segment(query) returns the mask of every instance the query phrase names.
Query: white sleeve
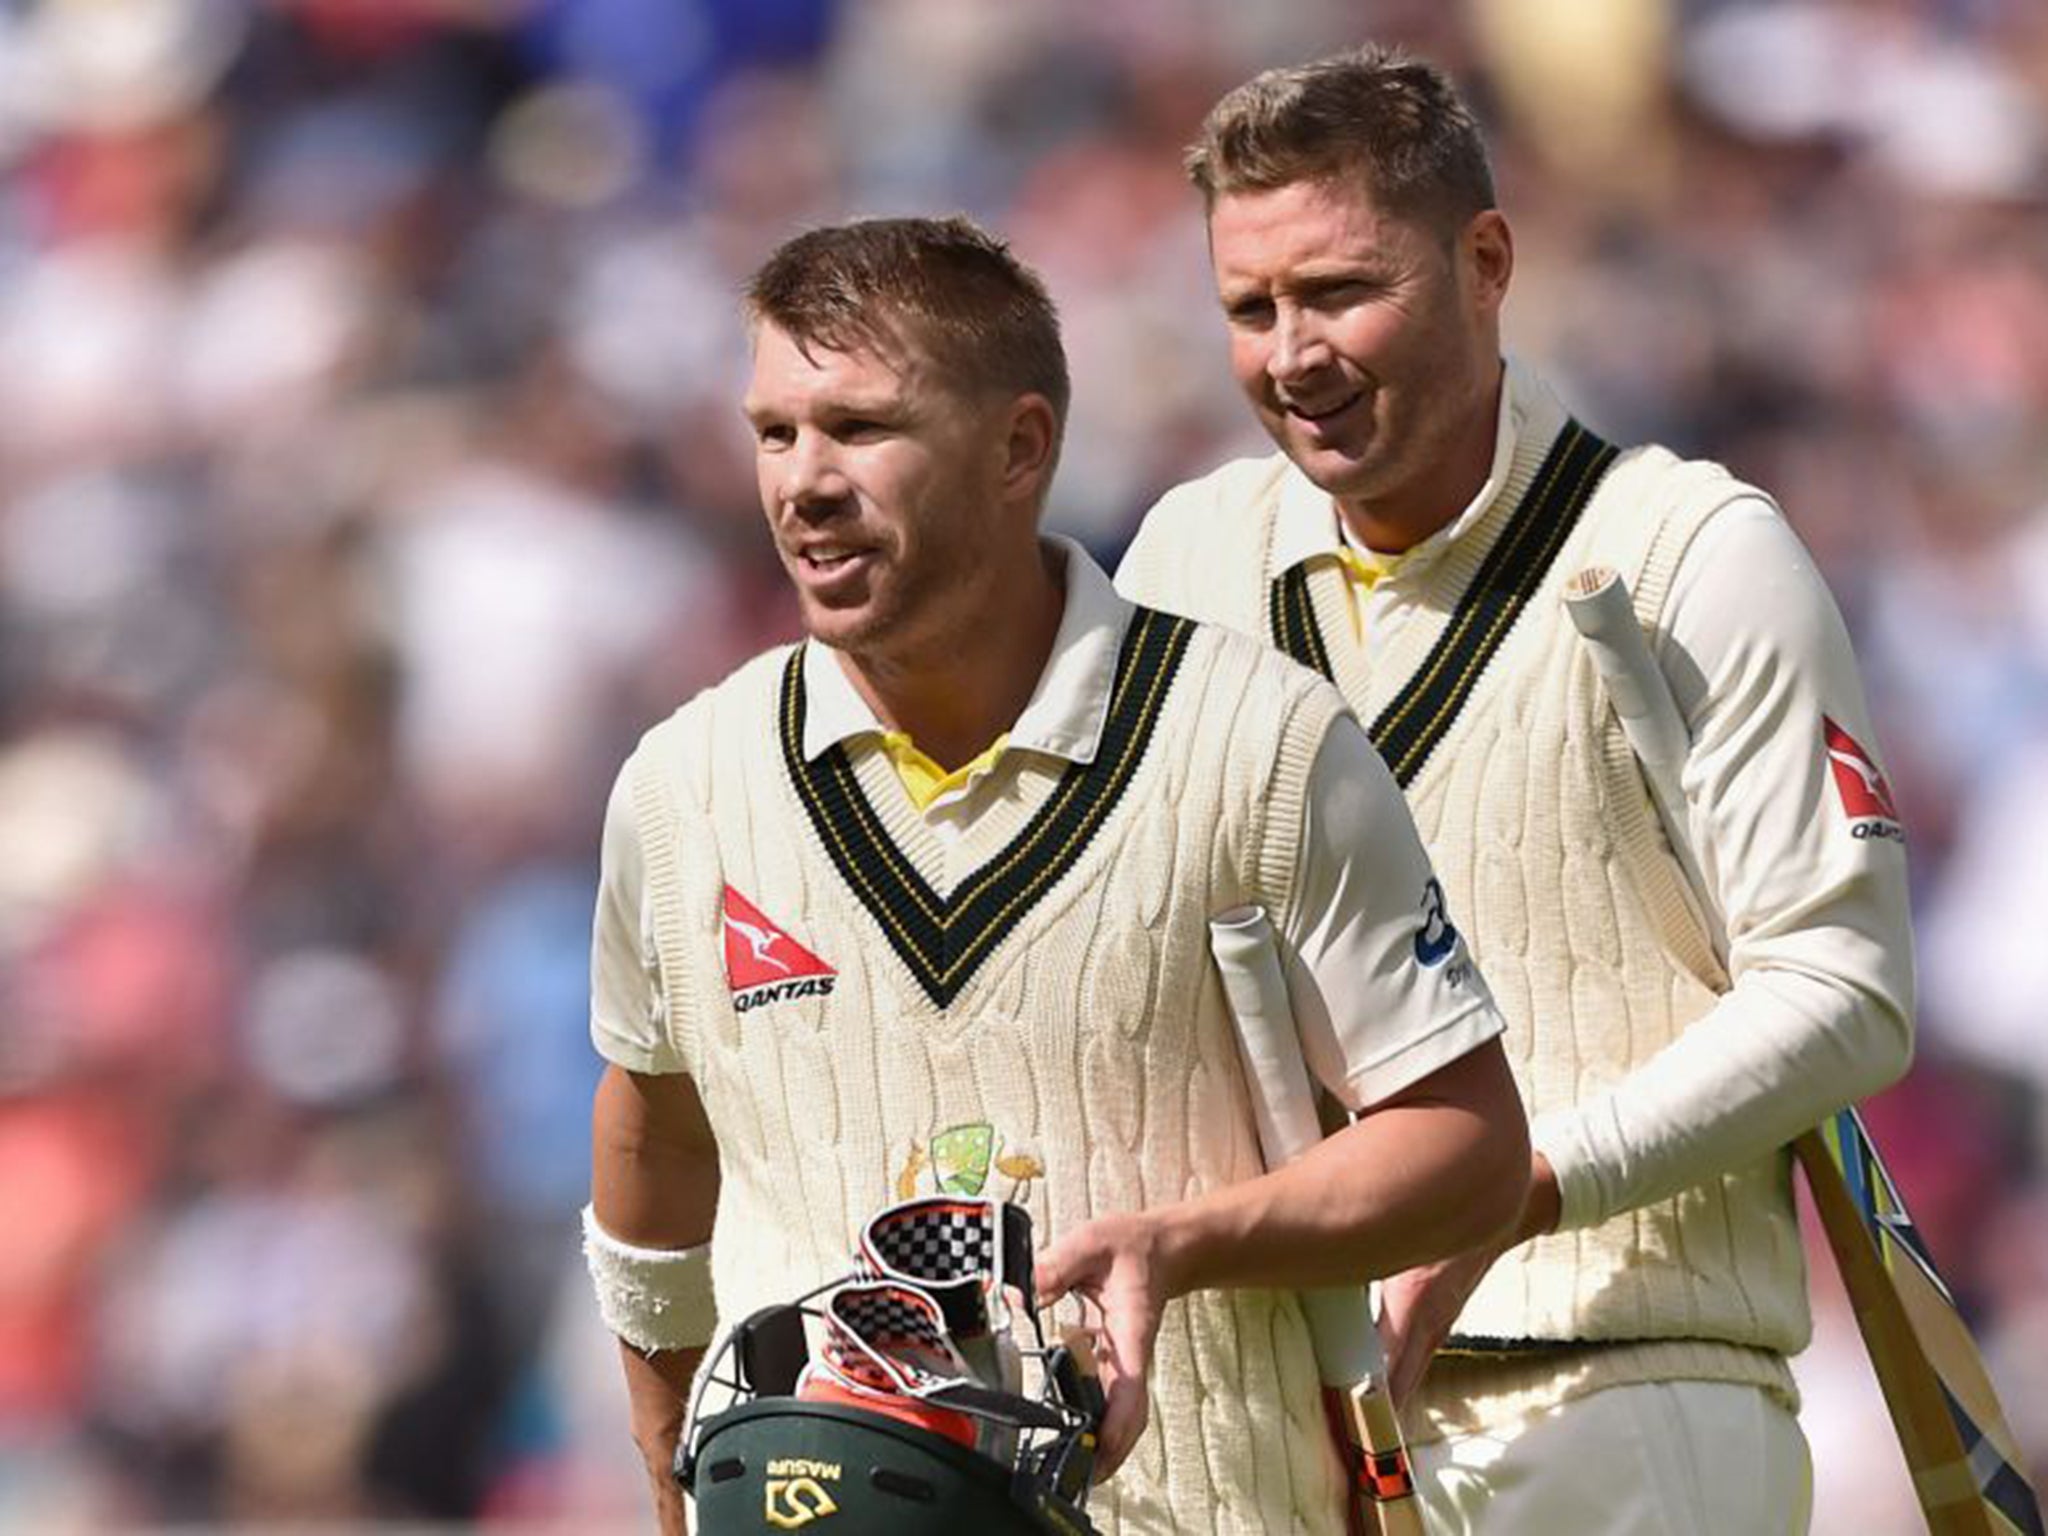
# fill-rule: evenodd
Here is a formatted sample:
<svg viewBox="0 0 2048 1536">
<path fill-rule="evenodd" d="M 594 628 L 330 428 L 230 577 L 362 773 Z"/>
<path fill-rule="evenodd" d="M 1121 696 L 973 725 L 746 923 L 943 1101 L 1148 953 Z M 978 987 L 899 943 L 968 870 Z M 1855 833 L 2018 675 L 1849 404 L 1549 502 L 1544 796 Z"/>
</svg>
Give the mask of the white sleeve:
<svg viewBox="0 0 2048 1536">
<path fill-rule="evenodd" d="M 1845 1105 L 1895 1080 L 1910 1059 L 1913 969 L 1902 831 L 1891 808 L 1846 627 L 1807 552 L 1774 506 L 1749 496 L 1718 511 L 1696 537 L 1676 573 L 1659 660 L 1690 730 L 1693 743 L 1682 778 L 1691 842 L 1729 938 L 1730 989 L 1708 1013 L 1609 1090 L 1532 1123 L 1532 1141 L 1556 1169 L 1562 1197 L 1561 1230 L 1591 1225 L 1768 1154 Z"/>
<path fill-rule="evenodd" d="M 1386 766 L 1354 718 L 1348 714 L 1336 718 L 1317 752 L 1307 787 L 1292 906 L 1279 923 L 1290 994 L 1307 1064 L 1324 1087 L 1354 1113 L 1389 1097 L 1500 1033 L 1504 1025 L 1449 913 L 1404 799 Z"/>
<path fill-rule="evenodd" d="M 686 1070 L 668 1035 L 666 1002 L 660 980 L 637 825 L 630 789 L 631 764 L 618 776 L 607 805 L 601 844 L 599 887 L 593 922 L 591 957 L 591 1033 L 594 1046 L 604 1059 L 635 1072 L 657 1074 Z"/>
</svg>

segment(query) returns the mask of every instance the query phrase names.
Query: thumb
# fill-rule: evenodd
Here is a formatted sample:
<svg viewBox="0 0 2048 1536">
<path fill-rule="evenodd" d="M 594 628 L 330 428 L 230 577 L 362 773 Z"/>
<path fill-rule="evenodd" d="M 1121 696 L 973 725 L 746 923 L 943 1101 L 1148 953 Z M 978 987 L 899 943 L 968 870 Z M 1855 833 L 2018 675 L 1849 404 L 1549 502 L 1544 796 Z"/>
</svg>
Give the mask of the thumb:
<svg viewBox="0 0 2048 1536">
<path fill-rule="evenodd" d="M 1144 1377 L 1106 1371 L 1106 1406 L 1098 1428 L 1098 1450 L 1091 1481 L 1104 1482 L 1116 1471 L 1138 1442 L 1149 1422 L 1149 1397 Z"/>
<path fill-rule="evenodd" d="M 1386 1342 L 1390 1392 L 1398 1406 L 1405 1405 L 1419 1386 L 1470 1287 L 1461 1286 L 1459 1273 L 1450 1267 L 1432 1266 L 1408 1272 L 1386 1285 L 1382 1335 Z"/>
<path fill-rule="evenodd" d="M 1381 1285 L 1381 1304 L 1376 1324 L 1384 1353 L 1390 1360 L 1397 1356 L 1410 1331 L 1411 1313 L 1405 1289 L 1390 1281 Z"/>
<path fill-rule="evenodd" d="M 1377 1325 L 1382 1343 L 1389 1394 L 1397 1405 L 1403 1405 L 1420 1375 L 1414 1344 L 1417 1328 L 1415 1297 L 1408 1275 L 1383 1284 L 1381 1310 Z"/>
<path fill-rule="evenodd" d="M 1076 1240 L 1079 1235 L 1077 1231 L 1063 1234 L 1037 1253 L 1033 1261 L 1033 1285 L 1039 1305 L 1047 1308 L 1060 1301 L 1083 1280 L 1082 1250 Z"/>
<path fill-rule="evenodd" d="M 1071 1287 L 1066 1265 L 1058 1248 L 1056 1244 L 1040 1252 L 1033 1258 L 1032 1283 L 1038 1305 L 1042 1308 L 1049 1307 L 1063 1299 Z"/>
<path fill-rule="evenodd" d="M 1389 1394 L 1396 1408 L 1406 1408 L 1433 1359 L 1434 1350 L 1417 1343 L 1411 1333 L 1400 1349 L 1389 1356 L 1391 1363 L 1388 1384 Z"/>
</svg>

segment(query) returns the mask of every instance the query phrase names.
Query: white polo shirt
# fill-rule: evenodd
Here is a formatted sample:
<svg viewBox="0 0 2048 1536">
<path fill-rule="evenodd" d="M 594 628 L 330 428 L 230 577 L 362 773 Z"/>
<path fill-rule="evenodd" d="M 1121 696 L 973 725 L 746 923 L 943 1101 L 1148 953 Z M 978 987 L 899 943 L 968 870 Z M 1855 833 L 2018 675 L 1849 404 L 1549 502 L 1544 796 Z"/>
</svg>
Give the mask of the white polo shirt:
<svg viewBox="0 0 2048 1536">
<path fill-rule="evenodd" d="M 1708 889 L 1703 894 L 1726 939 L 1731 988 L 1711 1014 L 1602 1095 L 1532 1121 L 1532 1138 L 1556 1170 L 1564 1201 L 1560 1229 L 1596 1224 L 1665 1191 L 1750 1160 L 1831 1114 L 1862 1062 L 1898 1060 L 1911 1034 L 1913 967 L 1907 883 L 1896 849 L 1846 840 L 1839 823 L 1796 813 L 1837 796 L 1831 756 L 1817 749 L 1821 716 L 1841 723 L 1874 769 L 1876 745 L 1847 629 L 1810 556 L 1774 503 L 1754 494 L 1733 499 L 1711 516 L 1682 555 L 1652 648 L 1693 739 L 1682 777 L 1690 840 Z M 1495 504 L 1524 436 L 1551 441 L 1568 420 L 1564 405 L 1534 371 L 1508 360 L 1489 475 L 1469 504 L 1443 528 L 1394 559 L 1367 591 L 1350 582 L 1359 632 L 1348 639 L 1370 658 L 1424 611 L 1421 579 Z M 1290 464 L 1280 469 L 1270 572 L 1218 573 L 1218 582 L 1257 582 L 1306 561 L 1342 559 L 1347 538 L 1331 497 Z M 1204 506 L 1205 518 L 1248 518 L 1250 506 Z"/>
<path fill-rule="evenodd" d="M 1292 908 L 1272 915 L 1282 943 L 1307 1062 L 1320 1081 L 1354 1112 L 1392 1096 L 1500 1033 L 1504 1025 L 1442 901 L 1404 799 L 1356 720 L 1346 713 L 1331 728 L 1310 771 Z M 994 760 L 917 813 L 882 741 L 887 729 L 846 677 L 836 652 L 813 641 L 803 656 L 807 708 L 802 749 L 810 760 L 843 743 L 867 798 L 899 823 L 919 822 L 933 834 L 928 843 L 906 839 L 902 850 L 942 894 L 1013 836 L 1053 791 L 1068 765 L 1093 761 L 1107 716 L 1119 650 L 1134 608 L 1079 545 L 1053 537 L 1064 558 L 1066 597 L 1062 618 L 1038 684 Z M 637 1072 L 682 1070 L 665 1039 L 652 928 L 630 795 L 616 789 L 607 811 L 592 960 L 593 1040 L 606 1058 Z"/>
</svg>

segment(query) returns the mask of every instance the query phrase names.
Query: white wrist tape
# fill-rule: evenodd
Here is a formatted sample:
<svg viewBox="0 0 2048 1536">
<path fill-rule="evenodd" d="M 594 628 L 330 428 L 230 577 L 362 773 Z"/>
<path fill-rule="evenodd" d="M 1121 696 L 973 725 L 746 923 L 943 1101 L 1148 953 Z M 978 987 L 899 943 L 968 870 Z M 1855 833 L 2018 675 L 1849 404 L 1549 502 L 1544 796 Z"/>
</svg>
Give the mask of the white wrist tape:
<svg viewBox="0 0 2048 1536">
<path fill-rule="evenodd" d="M 648 1249 L 628 1244 L 607 1233 L 597 1222 L 592 1206 L 583 1208 L 584 1251 L 604 1324 L 616 1335 L 640 1351 L 698 1348 L 708 1343 L 716 1332 L 716 1314 L 710 1270 L 710 1244 L 684 1249 Z"/>
</svg>

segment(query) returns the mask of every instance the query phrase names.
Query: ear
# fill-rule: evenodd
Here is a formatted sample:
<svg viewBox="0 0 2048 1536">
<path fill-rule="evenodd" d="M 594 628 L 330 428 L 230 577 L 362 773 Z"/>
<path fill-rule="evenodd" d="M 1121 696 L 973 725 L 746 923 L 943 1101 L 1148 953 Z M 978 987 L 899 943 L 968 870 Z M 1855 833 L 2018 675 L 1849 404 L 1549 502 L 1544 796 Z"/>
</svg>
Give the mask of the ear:
<svg viewBox="0 0 2048 1536">
<path fill-rule="evenodd" d="M 1046 495 L 1057 455 L 1059 440 L 1059 420 L 1051 403 L 1043 394 L 1031 393 L 1016 397 L 1008 407 L 1001 462 L 1001 486 L 1011 497 L 1039 504 Z"/>
<path fill-rule="evenodd" d="M 1504 216 L 1496 208 L 1480 212 L 1469 222 L 1460 238 L 1460 256 L 1474 300 L 1489 312 L 1498 313 L 1504 301 L 1513 270 L 1514 258 L 1512 232 Z"/>
</svg>

